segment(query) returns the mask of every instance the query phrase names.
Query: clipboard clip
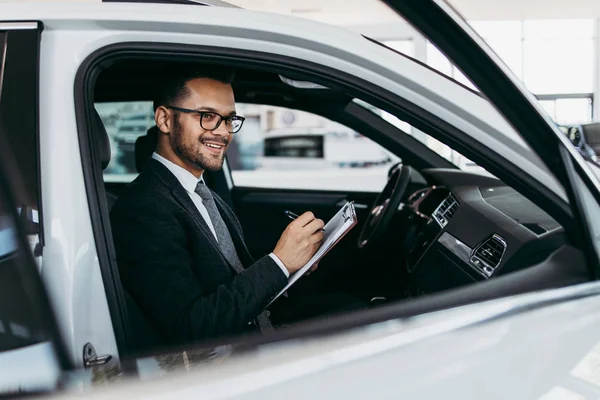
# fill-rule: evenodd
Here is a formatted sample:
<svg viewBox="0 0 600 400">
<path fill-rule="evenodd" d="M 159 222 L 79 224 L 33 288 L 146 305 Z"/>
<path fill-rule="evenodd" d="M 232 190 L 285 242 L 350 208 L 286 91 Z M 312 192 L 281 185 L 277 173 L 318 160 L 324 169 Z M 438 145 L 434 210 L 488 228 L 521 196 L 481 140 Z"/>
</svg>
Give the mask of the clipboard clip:
<svg viewBox="0 0 600 400">
<path fill-rule="evenodd" d="M 347 221 L 352 219 L 353 221 L 355 214 L 354 210 L 353 212 L 354 201 L 350 201 L 345 205 L 343 210 L 342 211 L 342 217 L 344 218 L 344 222 L 348 222 Z M 347 214 L 350 213 L 349 215 Z"/>
</svg>

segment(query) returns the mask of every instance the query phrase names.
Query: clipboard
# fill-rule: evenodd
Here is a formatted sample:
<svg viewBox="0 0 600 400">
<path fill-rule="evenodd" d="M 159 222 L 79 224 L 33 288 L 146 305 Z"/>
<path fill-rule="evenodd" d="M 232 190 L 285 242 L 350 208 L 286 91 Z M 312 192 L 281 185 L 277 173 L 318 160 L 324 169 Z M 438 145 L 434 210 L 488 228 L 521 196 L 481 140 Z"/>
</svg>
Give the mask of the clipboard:
<svg viewBox="0 0 600 400">
<path fill-rule="evenodd" d="M 263 310 L 267 308 L 279 297 L 284 293 L 301 277 L 313 266 L 317 263 L 345 236 L 357 223 L 357 218 L 355 208 L 353 202 L 347 202 L 327 223 L 324 227 L 324 236 L 322 244 L 312 257 L 304 266 L 289 277 L 286 286 L 274 296 L 272 300 L 265 306 Z"/>
</svg>

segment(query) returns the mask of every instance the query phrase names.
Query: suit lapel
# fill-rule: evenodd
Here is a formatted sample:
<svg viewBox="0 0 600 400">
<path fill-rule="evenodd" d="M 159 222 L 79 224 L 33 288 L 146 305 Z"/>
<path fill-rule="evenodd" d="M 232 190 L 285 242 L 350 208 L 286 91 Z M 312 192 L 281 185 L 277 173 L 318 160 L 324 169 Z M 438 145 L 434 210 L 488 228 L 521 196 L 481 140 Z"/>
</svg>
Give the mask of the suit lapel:
<svg viewBox="0 0 600 400">
<path fill-rule="evenodd" d="M 165 185 L 171 189 L 171 193 L 175 200 L 189 213 L 193 220 L 200 229 L 208 241 L 221 255 L 223 260 L 235 274 L 235 268 L 229 262 L 219 246 L 213 234 L 208 225 L 191 199 L 189 195 L 174 175 L 161 163 L 154 159 L 150 159 L 144 168 L 153 171 L 157 176 Z M 226 220 L 226 224 L 230 230 L 229 225 Z"/>
<path fill-rule="evenodd" d="M 173 196 L 176 200 L 191 216 L 200 229 L 207 238 L 213 245 L 217 249 L 220 251 L 218 244 L 213 234 L 208 225 L 187 193 L 184 188 L 180 186 L 172 188 L 171 192 Z"/>
</svg>

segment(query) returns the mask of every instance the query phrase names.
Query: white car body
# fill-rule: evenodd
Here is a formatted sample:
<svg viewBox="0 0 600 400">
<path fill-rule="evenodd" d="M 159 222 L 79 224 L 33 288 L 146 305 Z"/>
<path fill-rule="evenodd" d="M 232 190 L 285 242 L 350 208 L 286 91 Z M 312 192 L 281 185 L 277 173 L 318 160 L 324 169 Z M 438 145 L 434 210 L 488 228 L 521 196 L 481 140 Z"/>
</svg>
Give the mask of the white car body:
<svg viewBox="0 0 600 400">
<path fill-rule="evenodd" d="M 428 69 L 344 29 L 290 17 L 229 8 L 142 4 L 9 4 L 0 4 L 0 26 L 7 29 L 26 28 L 29 20 L 43 23 L 39 81 L 41 170 L 45 246 L 40 268 L 71 360 L 81 367 L 83 345 L 92 342 L 98 355 L 108 354 L 118 359 L 118 350 L 100 271 L 81 164 L 73 92 L 76 74 L 83 61 L 100 48 L 122 42 L 155 42 L 189 44 L 251 50 L 302 59 L 345 72 L 393 92 L 464 132 L 471 140 L 495 149 L 521 170 L 565 200 L 564 189 L 524 141 L 486 99 Z M 100 398 L 129 397 L 165 398 L 204 397 L 245 399 L 271 397 L 397 398 L 402 394 L 422 398 L 458 397 L 469 398 L 531 398 L 544 394 L 531 390 L 533 384 L 564 385 L 564 368 L 570 355 L 560 352 L 558 346 L 569 346 L 582 357 L 595 353 L 600 321 L 600 297 L 575 302 L 565 300 L 599 292 L 599 284 L 593 284 L 532 294 L 444 311 L 411 319 L 376 324 L 334 337 L 266 346 L 255 354 L 233 357 L 220 366 L 212 365 L 189 374 L 149 383 L 122 385 L 94 395 Z M 526 307 L 562 300 L 566 302 L 525 312 Z M 527 156 L 511 151 L 517 145 Z M 528 338 L 521 343 L 513 338 Z M 598 397 L 597 386 L 591 391 Z M 142 375 L 145 366 L 138 364 Z"/>
<path fill-rule="evenodd" d="M 254 399 L 275 398 L 304 399 L 308 397 L 356 399 L 373 398 L 393 399 L 400 398 L 437 399 L 443 398 L 492 399 L 530 399 L 597 398 L 600 393 L 599 369 L 600 345 L 596 333 L 600 327 L 598 285 L 594 283 L 576 287 L 524 295 L 435 313 L 405 320 L 384 322 L 331 337 L 277 344 L 246 356 L 232 357 L 216 364 L 193 367 L 184 373 L 153 381 L 132 382 L 95 393 L 88 398 L 99 399 L 122 398 L 183 399 L 191 397 L 222 399 Z M 66 395 L 59 398 L 79 398 L 79 395 Z"/>
</svg>

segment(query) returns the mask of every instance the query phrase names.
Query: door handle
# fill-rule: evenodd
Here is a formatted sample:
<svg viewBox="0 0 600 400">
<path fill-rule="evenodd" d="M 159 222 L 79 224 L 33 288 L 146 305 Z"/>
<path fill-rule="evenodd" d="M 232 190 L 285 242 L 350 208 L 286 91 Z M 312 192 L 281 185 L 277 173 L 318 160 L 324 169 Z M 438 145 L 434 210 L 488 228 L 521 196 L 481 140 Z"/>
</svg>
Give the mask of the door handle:
<svg viewBox="0 0 600 400">
<path fill-rule="evenodd" d="M 107 363 L 112 359 L 111 355 L 98 356 L 92 344 L 87 342 L 83 349 L 83 356 L 84 366 L 87 368 L 95 366 L 103 365 Z"/>
</svg>

